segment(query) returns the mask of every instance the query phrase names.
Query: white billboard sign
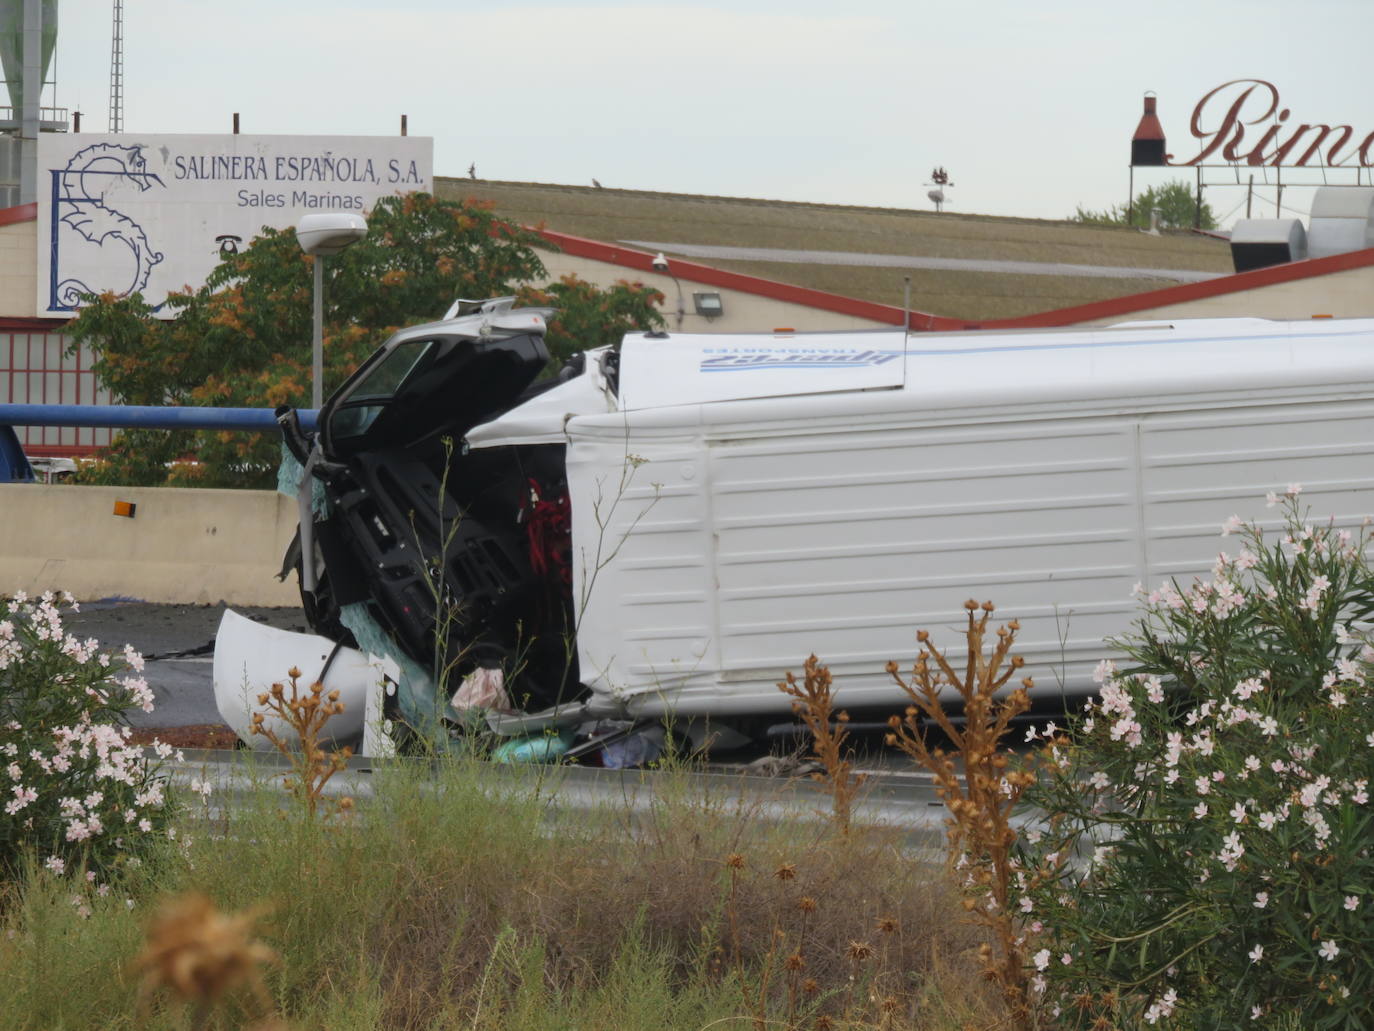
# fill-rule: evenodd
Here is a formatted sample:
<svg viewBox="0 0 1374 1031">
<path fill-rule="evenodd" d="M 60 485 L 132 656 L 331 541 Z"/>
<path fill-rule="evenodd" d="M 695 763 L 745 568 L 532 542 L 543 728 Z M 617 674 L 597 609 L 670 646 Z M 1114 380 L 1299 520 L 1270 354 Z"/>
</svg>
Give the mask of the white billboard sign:
<svg viewBox="0 0 1374 1031">
<path fill-rule="evenodd" d="M 80 294 L 111 292 L 122 297 L 140 291 L 148 304 L 161 305 L 171 291 L 200 286 L 222 257 L 243 248 L 265 226 L 289 228 L 304 214 L 332 210 L 365 213 L 380 197 L 433 188 L 431 137 L 330 137 L 239 135 L 126 135 L 42 134 L 39 139 L 38 246 L 38 315 L 69 318 L 80 308 Z"/>
</svg>

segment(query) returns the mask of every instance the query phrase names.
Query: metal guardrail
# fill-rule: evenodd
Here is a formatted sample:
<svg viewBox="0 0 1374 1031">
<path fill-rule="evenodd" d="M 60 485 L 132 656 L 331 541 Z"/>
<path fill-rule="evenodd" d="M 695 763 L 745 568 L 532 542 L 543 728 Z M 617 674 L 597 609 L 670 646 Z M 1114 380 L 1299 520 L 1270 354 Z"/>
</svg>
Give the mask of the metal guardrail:
<svg viewBox="0 0 1374 1031">
<path fill-rule="evenodd" d="M 638 816 L 651 811 L 665 778 L 689 778 L 694 797 L 726 804 L 756 820 L 820 823 L 830 820 L 828 795 L 808 778 L 758 777 L 740 771 L 666 772 L 569 766 L 518 766 L 487 764 L 475 775 L 480 788 L 495 796 L 537 791 L 551 818 L 612 808 Z M 935 792 L 933 778 L 922 772 L 872 771 L 851 810 L 855 825 L 896 828 L 911 851 L 943 854 L 945 809 Z M 283 792 L 281 777 L 289 767 L 276 753 L 205 751 L 187 751 L 183 762 L 165 763 L 174 784 L 188 790 L 196 780 L 212 785 L 207 801 L 213 818 L 242 806 L 250 796 L 263 791 Z M 362 818 L 379 795 L 377 778 L 406 764 L 424 770 L 424 760 L 374 760 L 356 757 L 326 784 L 321 797 L 334 800 L 350 796 Z"/>
<path fill-rule="evenodd" d="M 18 404 L 0 404 L 0 482 L 32 481 L 34 476 L 23 454 L 14 426 L 95 428 L 280 432 L 280 427 L 274 409 L 113 405 Z M 316 428 L 318 411 L 314 409 L 296 409 L 301 429 L 309 433 Z"/>
<path fill-rule="evenodd" d="M 40 130 L 46 132 L 67 132 L 70 127 L 69 111 L 66 107 L 42 106 L 38 109 Z M 0 131 L 15 131 L 23 129 L 23 112 L 12 106 L 0 106 Z"/>
<path fill-rule="evenodd" d="M 27 426 L 165 429 L 170 430 L 228 430 L 277 432 L 279 427 L 274 410 L 266 408 L 233 408 L 109 405 L 0 404 L 0 425 Z M 297 409 L 302 429 L 308 432 L 315 430 L 318 412 L 314 409 Z"/>
</svg>

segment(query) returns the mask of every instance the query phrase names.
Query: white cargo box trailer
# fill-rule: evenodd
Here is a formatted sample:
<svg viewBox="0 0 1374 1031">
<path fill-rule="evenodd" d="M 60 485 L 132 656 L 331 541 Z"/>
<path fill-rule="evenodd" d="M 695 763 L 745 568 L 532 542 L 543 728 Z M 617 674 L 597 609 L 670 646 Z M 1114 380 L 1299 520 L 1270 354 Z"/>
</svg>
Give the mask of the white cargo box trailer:
<svg viewBox="0 0 1374 1031">
<path fill-rule="evenodd" d="M 542 443 L 565 444 L 580 678 L 596 705 L 646 716 L 664 713 L 722 715 L 787 711 L 776 681 L 814 652 L 832 668 L 844 706 L 890 708 L 898 701 L 884 664 L 913 658 L 917 627 L 955 644 L 964 599 L 994 600 L 1001 615 L 1021 621 L 1020 649 L 1040 692 L 1087 692 L 1092 668 L 1138 610 L 1132 587 L 1204 573 L 1224 546 L 1219 527 L 1233 513 L 1262 518 L 1265 493 L 1300 481 L 1314 513 L 1356 526 L 1370 510 L 1374 429 L 1374 321 L 1223 319 L 1051 331 L 626 337 L 616 369 L 592 351 L 581 375 L 467 433 L 471 449 Z"/>
</svg>

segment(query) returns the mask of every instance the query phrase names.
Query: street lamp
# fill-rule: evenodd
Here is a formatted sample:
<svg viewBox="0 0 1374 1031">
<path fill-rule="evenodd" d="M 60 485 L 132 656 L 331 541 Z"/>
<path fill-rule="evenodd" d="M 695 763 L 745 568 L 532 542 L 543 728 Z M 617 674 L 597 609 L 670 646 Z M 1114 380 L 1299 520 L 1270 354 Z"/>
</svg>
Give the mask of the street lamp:
<svg viewBox="0 0 1374 1031">
<path fill-rule="evenodd" d="M 305 214 L 296 225 L 297 240 L 305 254 L 315 256 L 314 271 L 312 365 L 312 407 L 317 411 L 322 407 L 323 355 L 322 337 L 323 327 L 323 281 L 324 257 L 340 252 L 366 234 L 367 224 L 362 215 L 340 212 Z"/>
</svg>

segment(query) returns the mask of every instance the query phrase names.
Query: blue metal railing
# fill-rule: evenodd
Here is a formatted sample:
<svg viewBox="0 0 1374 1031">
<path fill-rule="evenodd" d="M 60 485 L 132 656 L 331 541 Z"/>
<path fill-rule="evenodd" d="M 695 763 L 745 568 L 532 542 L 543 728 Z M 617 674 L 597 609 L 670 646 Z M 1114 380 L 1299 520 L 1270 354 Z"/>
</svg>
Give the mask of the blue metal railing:
<svg viewBox="0 0 1374 1031">
<path fill-rule="evenodd" d="M 12 426 L 99 427 L 99 428 L 279 432 L 280 428 L 274 410 L 265 408 L 229 408 L 108 405 L 0 404 L 0 482 L 32 481 L 33 475 Z M 309 433 L 315 429 L 318 412 L 313 409 L 298 409 L 297 413 L 303 430 Z"/>
<path fill-rule="evenodd" d="M 274 411 L 267 408 L 229 408 L 104 405 L 0 404 L 0 425 L 163 429 L 172 430 L 231 430 L 276 432 L 279 428 Z M 297 409 L 302 429 L 309 432 L 315 429 L 317 413 L 315 409 Z"/>
</svg>

